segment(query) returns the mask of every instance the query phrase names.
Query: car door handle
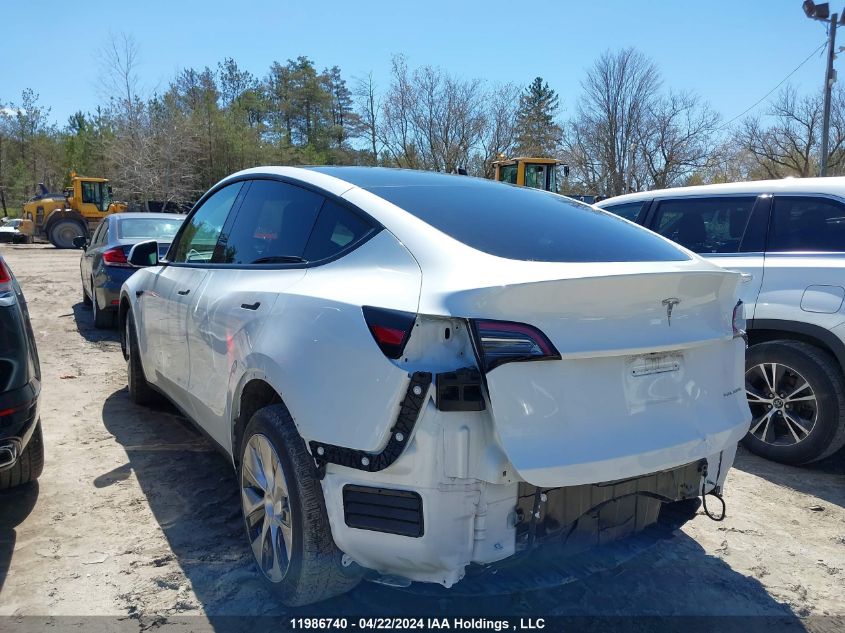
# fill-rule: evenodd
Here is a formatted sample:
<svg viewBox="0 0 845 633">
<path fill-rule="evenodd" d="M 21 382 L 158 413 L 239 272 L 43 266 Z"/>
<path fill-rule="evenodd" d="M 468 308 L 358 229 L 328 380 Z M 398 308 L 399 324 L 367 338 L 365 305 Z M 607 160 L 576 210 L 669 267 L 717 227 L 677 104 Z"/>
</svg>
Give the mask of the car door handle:
<svg viewBox="0 0 845 633">
<path fill-rule="evenodd" d="M 257 301 L 256 302 L 252 304 L 248 304 L 244 303 L 239 306 L 243 309 L 252 310 L 256 310 L 260 307 L 260 303 L 261 302 Z"/>
<path fill-rule="evenodd" d="M 179 290 L 178 289 L 177 294 L 184 296 L 189 294 L 190 293 L 190 289 L 187 289 L 183 290 Z"/>
</svg>

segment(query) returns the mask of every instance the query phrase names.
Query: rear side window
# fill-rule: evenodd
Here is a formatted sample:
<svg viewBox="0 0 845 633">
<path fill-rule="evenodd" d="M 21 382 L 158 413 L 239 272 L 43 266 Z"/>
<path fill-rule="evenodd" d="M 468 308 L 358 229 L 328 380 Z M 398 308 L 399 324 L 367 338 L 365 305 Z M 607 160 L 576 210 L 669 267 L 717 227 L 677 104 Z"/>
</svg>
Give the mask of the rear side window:
<svg viewBox="0 0 845 633">
<path fill-rule="evenodd" d="M 833 200 L 817 197 L 798 197 L 774 196 L 774 206 L 767 250 L 771 252 L 808 251 L 834 252 L 845 251 L 845 205 Z"/>
<path fill-rule="evenodd" d="M 105 243 L 106 239 L 108 223 L 108 219 L 106 219 L 101 222 L 96 231 L 91 241 L 91 247 L 96 247 L 101 245 Z"/>
<path fill-rule="evenodd" d="M 655 231 L 697 253 L 738 253 L 741 243 L 756 197 L 714 197 L 708 198 L 665 200 L 659 202 L 655 214 L 654 223 Z"/>
<path fill-rule="evenodd" d="M 553 262 L 583 262 L 682 261 L 689 258 L 676 247 L 643 229 L 625 222 L 614 215 L 576 202 L 566 197 L 522 187 L 511 186 L 469 179 L 467 185 L 421 186 L 384 186 L 368 187 L 369 191 L 402 208 L 444 233 L 471 247 L 495 256 L 517 260 Z"/>
<path fill-rule="evenodd" d="M 349 209 L 327 199 L 321 210 L 306 247 L 304 257 L 307 261 L 312 262 L 330 258 L 351 247 L 360 240 L 372 230 L 371 225 Z"/>
<path fill-rule="evenodd" d="M 292 259 L 303 258 L 307 243 L 324 200 L 323 196 L 300 187 L 273 180 L 256 180 L 251 182 L 235 219 L 221 240 L 219 256 L 215 256 L 215 263 L 244 264 L 268 264 L 289 263 Z"/>
<path fill-rule="evenodd" d="M 613 205 L 602 206 L 603 209 L 631 221 L 636 222 L 645 203 L 645 201 L 639 201 Z"/>
</svg>

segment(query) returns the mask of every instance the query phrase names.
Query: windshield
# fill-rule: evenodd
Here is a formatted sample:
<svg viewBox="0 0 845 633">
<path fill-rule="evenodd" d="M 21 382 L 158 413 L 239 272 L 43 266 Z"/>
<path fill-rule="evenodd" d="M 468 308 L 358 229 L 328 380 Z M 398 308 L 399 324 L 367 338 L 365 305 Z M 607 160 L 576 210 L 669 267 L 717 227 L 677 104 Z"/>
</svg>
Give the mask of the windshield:
<svg viewBox="0 0 845 633">
<path fill-rule="evenodd" d="M 154 239 L 164 241 L 171 241 L 175 235 L 182 223 L 182 219 L 166 218 L 122 218 L 118 224 L 118 229 L 119 239 Z"/>
</svg>

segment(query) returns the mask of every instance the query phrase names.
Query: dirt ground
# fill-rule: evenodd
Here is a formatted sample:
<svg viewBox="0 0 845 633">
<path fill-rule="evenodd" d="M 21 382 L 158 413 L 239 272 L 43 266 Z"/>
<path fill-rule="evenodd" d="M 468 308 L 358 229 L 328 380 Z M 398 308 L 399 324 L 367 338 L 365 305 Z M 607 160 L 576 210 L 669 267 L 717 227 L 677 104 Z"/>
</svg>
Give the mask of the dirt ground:
<svg viewBox="0 0 845 633">
<path fill-rule="evenodd" d="M 234 477 L 229 464 L 180 415 L 169 409 L 149 410 L 132 405 L 127 396 L 125 371 L 116 332 L 94 330 L 90 310 L 82 306 L 77 251 L 60 251 L 48 246 L 0 247 L 18 278 L 29 304 L 43 365 L 42 417 L 47 463 L 38 484 L 0 495 L 0 615 L 118 615 L 141 627 L 173 617 L 198 614 L 208 616 L 286 614 L 259 582 L 242 529 Z M 424 587 L 399 590 L 365 582 L 349 595 L 298 611 L 312 616 L 367 612 L 373 615 L 445 613 L 470 608 L 477 614 L 680 615 L 761 615 L 782 616 L 845 615 L 845 453 L 800 470 L 764 461 L 741 450 L 726 486 L 728 517 L 718 524 L 700 513 L 689 523 L 621 562 L 577 576 L 544 577 L 534 589 L 522 585 L 509 592 L 494 588 L 469 602 L 461 593 L 431 592 Z"/>
</svg>

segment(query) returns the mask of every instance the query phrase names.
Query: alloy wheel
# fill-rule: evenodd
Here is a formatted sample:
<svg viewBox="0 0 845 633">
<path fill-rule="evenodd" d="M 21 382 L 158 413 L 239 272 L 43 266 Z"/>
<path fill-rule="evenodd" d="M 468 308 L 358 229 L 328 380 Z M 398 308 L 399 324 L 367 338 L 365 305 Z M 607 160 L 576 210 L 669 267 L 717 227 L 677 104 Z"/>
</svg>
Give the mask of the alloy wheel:
<svg viewBox="0 0 845 633">
<path fill-rule="evenodd" d="M 272 582 L 277 583 L 283 579 L 289 565 L 292 545 L 292 529 L 290 503 L 287 484 L 278 455 L 267 436 L 256 434 L 249 438 L 243 457 L 241 472 L 241 501 L 249 540 L 254 557 L 264 575 Z"/>
<path fill-rule="evenodd" d="M 747 400 L 752 413 L 752 422 L 748 432 L 761 441 L 771 445 L 788 446 L 797 444 L 805 440 L 811 433 L 818 417 L 818 404 L 816 394 L 809 382 L 797 371 L 786 365 L 779 363 L 761 363 L 748 368 L 745 375 Z"/>
</svg>

